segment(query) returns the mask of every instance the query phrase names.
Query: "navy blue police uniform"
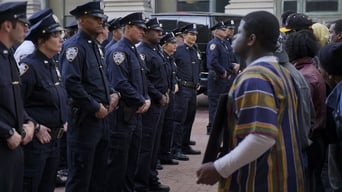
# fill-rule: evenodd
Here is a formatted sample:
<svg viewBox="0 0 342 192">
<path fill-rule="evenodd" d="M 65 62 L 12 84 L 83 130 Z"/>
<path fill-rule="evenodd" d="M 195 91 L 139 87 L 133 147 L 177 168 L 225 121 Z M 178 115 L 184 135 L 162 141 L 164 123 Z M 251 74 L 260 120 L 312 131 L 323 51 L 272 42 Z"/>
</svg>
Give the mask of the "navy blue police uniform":
<svg viewBox="0 0 342 192">
<path fill-rule="evenodd" d="M 60 57 L 60 61 L 62 65 L 62 76 L 66 89 L 71 100 L 72 113 L 72 128 L 67 131 L 68 159 L 68 178 L 65 191 L 70 192 L 80 191 L 84 192 L 91 191 L 103 190 L 105 185 L 107 168 L 106 167 L 108 147 L 108 133 L 109 127 L 107 118 L 98 119 L 94 114 L 99 110 L 101 105 L 108 107 L 110 103 L 110 94 L 115 92 L 110 87 L 105 72 L 105 65 L 102 51 L 94 36 L 89 35 L 81 29 L 77 33 L 65 42 Z M 87 15 L 99 18 L 103 18 L 103 10 L 100 2 L 91 2 L 78 6 L 69 13 L 77 18 Z"/>
<path fill-rule="evenodd" d="M 232 64 L 229 47 L 226 43 L 226 38 L 220 37 L 215 36 L 213 39 L 208 42 L 206 50 L 207 66 L 209 71 L 208 78 L 208 91 L 209 119 L 209 123 L 207 129 L 207 133 L 210 134 L 212 124 L 214 120 L 215 113 L 217 108 L 219 98 L 221 94 L 228 93 L 230 86 L 230 76 L 233 72 L 234 65 Z M 225 34 L 226 27 L 223 22 L 219 22 L 211 28 L 212 31 L 217 30 L 224 30 Z M 221 76 L 227 73 L 226 78 Z"/>
<path fill-rule="evenodd" d="M 197 93 L 197 89 L 199 85 L 201 64 L 201 58 L 200 53 L 196 45 L 190 46 L 185 43 L 182 45 L 178 46 L 175 55 L 175 61 L 177 65 L 177 76 L 178 80 L 179 90 L 175 95 L 175 132 L 173 146 L 173 153 L 175 153 L 175 158 L 181 160 L 188 160 L 188 157 L 184 156 L 184 152 L 191 154 L 199 154 L 200 152 L 191 149 L 190 144 L 190 137 L 193 123 L 195 118 L 197 101 L 196 97 Z M 182 33 L 193 33 L 197 34 L 197 29 L 196 24 L 189 24 L 182 28 Z"/>
<path fill-rule="evenodd" d="M 121 93 L 121 97 L 118 110 L 116 111 L 117 117 L 117 124 L 115 127 L 111 127 L 110 139 L 110 153 L 108 161 L 109 163 L 109 178 L 114 178 L 107 183 L 106 191 L 110 192 L 115 191 L 134 191 L 134 175 L 137 167 L 137 163 L 140 149 L 142 133 L 142 113 L 136 113 L 137 109 L 144 105 L 145 101 L 149 99 L 148 92 L 146 74 L 146 67 L 144 63 L 143 58 L 138 52 L 134 43 L 124 37 L 107 50 L 106 51 L 105 58 L 107 66 L 107 75 L 112 86 Z M 135 25 L 141 28 L 146 28 L 142 17 L 142 13 L 132 13 L 121 19 L 120 23 L 122 26 L 129 25 Z"/>
<path fill-rule="evenodd" d="M 37 124 L 35 133 L 38 133 L 42 124 L 50 129 L 51 142 L 44 144 L 41 143 L 35 135 L 32 142 L 24 147 L 25 166 L 24 177 L 24 191 L 28 191 L 32 192 L 37 191 L 54 191 L 56 180 L 56 176 L 59 164 L 59 141 L 64 131 L 63 127 L 67 119 L 67 94 L 65 88 L 62 83 L 61 75 L 58 64 L 55 61 L 55 57 L 49 58 L 40 51 L 37 48 L 33 53 L 22 59 L 20 64 L 24 68 L 21 73 L 22 87 L 22 93 L 24 101 L 25 110 L 29 115 Z M 55 18 L 54 15 L 50 14 L 31 28 L 25 40 L 30 40 L 36 45 L 39 38 L 48 35 L 53 32 L 62 31 L 63 29 Z"/>
<path fill-rule="evenodd" d="M 121 28 L 120 21 L 121 17 L 117 17 L 119 18 L 115 18 L 108 22 L 109 26 L 108 29 L 110 32 L 111 34 L 112 32 L 112 31 L 116 30 L 120 28 Z M 117 42 L 115 39 L 113 39 L 105 46 L 105 50 L 109 50 L 107 49 L 110 47 Z"/>
<path fill-rule="evenodd" d="M 142 137 L 141 148 L 139 156 L 137 171 L 135 177 L 135 191 L 147 191 L 151 189 L 155 190 L 156 188 L 160 188 L 157 169 L 156 168 L 158 157 L 158 153 L 165 111 L 168 103 L 162 103 L 160 102 L 163 98 L 168 100 L 170 90 L 168 86 L 168 77 L 166 63 L 160 46 L 156 39 L 150 40 L 145 38 L 137 48 L 139 52 L 143 57 L 146 65 L 146 75 L 149 83 L 148 88 L 148 93 L 151 99 L 151 105 L 149 109 L 142 117 Z M 163 29 L 157 18 L 147 20 L 145 33 L 151 33 L 156 32 L 161 34 Z M 159 190 L 168 191 L 170 190 L 166 186 Z"/>
<path fill-rule="evenodd" d="M 25 132 L 22 126 L 24 122 L 30 121 L 30 119 L 25 112 L 22 100 L 20 85 L 19 73 L 16 62 L 14 58 L 12 50 L 0 41 L 0 69 L 1 73 L 0 80 L 0 126 L 0 168 L 1 172 L 0 177 L 0 191 L 22 192 L 23 182 L 24 164 L 23 151 L 20 145 L 12 150 L 8 148 L 6 140 L 14 134 L 13 128 L 23 137 L 25 136 Z M 5 21 L 21 21 L 27 23 L 26 14 L 26 2 L 8 2 L 0 4 L 0 26 Z"/>
<path fill-rule="evenodd" d="M 173 156 L 171 154 L 171 145 L 173 136 L 174 128 L 174 101 L 175 87 L 177 83 L 176 73 L 177 67 L 173 55 L 170 55 L 164 51 L 163 52 L 166 64 L 168 87 L 170 90 L 169 99 L 169 103 L 166 110 L 164 119 L 161 140 L 160 144 L 159 157 L 160 163 L 163 164 L 175 165 L 179 164 L 178 161 L 173 160 Z M 176 43 L 175 35 L 171 32 L 164 35 L 160 41 L 160 45 L 162 46 L 168 43 Z"/>
</svg>

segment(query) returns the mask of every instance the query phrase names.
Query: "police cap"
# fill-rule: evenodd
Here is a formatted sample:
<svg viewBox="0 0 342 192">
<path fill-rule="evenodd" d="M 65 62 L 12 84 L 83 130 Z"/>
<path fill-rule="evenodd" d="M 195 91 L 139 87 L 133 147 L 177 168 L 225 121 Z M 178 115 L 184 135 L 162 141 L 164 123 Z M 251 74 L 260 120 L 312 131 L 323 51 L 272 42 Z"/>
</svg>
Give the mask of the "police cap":
<svg viewBox="0 0 342 192">
<path fill-rule="evenodd" d="M 169 32 L 171 33 L 168 33 L 163 36 L 160 41 L 160 45 L 162 46 L 166 44 L 167 43 L 171 43 L 169 42 L 174 43 L 176 43 L 176 38 L 173 32 Z"/>
<path fill-rule="evenodd" d="M 178 36 L 182 34 L 182 32 L 181 28 L 176 28 L 172 30 L 173 34 L 176 36 Z"/>
<path fill-rule="evenodd" d="M 50 14 L 41 21 L 37 23 L 31 27 L 29 32 L 26 37 L 26 40 L 30 40 L 34 42 L 36 42 L 40 36 L 58 31 L 63 31 L 63 29 L 60 24 L 57 17 L 53 14 Z"/>
<path fill-rule="evenodd" d="M 145 23 L 147 30 L 152 30 L 150 29 L 154 30 L 161 31 L 164 29 L 162 29 L 162 25 L 157 18 L 153 18 L 146 21 L 148 22 Z"/>
<path fill-rule="evenodd" d="M 217 23 L 217 24 L 210 28 L 211 30 L 212 31 L 218 29 L 224 29 L 225 31 L 226 27 L 222 21 L 220 22 Z"/>
<path fill-rule="evenodd" d="M 109 29 L 108 27 L 109 31 L 112 31 L 121 27 L 120 22 L 121 17 L 117 17 L 119 18 L 115 18 L 108 22 L 109 24 Z"/>
<path fill-rule="evenodd" d="M 29 24 L 29 21 L 28 21 L 26 16 L 27 2 L 6 2 L 0 4 L 0 21 L 9 20 L 18 20 L 25 23 L 25 24 Z"/>
<path fill-rule="evenodd" d="M 77 18 L 83 15 L 90 15 L 96 17 L 103 18 L 104 16 L 104 8 L 103 3 L 100 2 L 100 1 L 97 1 L 93 2 L 89 2 L 82 5 L 77 6 L 76 8 L 70 11 L 71 12 L 69 13 Z"/>
<path fill-rule="evenodd" d="M 233 28 L 235 28 L 235 24 L 234 20 L 228 20 L 224 22 L 224 24 L 226 27 L 227 28 L 235 29 Z"/>
<path fill-rule="evenodd" d="M 138 26 L 142 28 L 146 28 L 146 26 L 141 12 L 134 12 L 136 13 L 132 13 L 128 15 L 127 15 L 120 20 L 120 24 L 121 26 L 130 25 L 134 25 Z"/>
<path fill-rule="evenodd" d="M 197 30 L 197 25 L 195 24 L 189 24 L 185 26 L 184 26 L 181 31 L 183 32 L 181 33 L 190 33 L 188 32 L 196 34 L 198 33 Z"/>
<path fill-rule="evenodd" d="M 53 14 L 53 13 L 52 9 L 48 8 L 45 9 L 37 11 L 34 13 L 33 14 L 33 15 L 28 18 L 30 19 L 28 19 L 31 25 L 34 25 L 47 16 L 51 14 Z"/>
<path fill-rule="evenodd" d="M 76 20 L 72 20 L 74 21 L 68 23 L 65 27 L 67 29 L 73 29 L 78 28 L 78 25 Z"/>
</svg>

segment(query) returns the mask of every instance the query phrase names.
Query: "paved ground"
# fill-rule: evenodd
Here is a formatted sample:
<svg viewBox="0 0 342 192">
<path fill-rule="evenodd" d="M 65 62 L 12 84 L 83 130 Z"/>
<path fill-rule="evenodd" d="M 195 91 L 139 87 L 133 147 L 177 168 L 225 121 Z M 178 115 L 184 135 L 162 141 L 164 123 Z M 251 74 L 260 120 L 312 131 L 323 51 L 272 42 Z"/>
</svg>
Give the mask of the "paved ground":
<svg viewBox="0 0 342 192">
<path fill-rule="evenodd" d="M 207 143 L 208 137 L 206 134 L 206 126 L 208 122 L 207 101 L 206 96 L 200 95 L 198 98 L 198 108 L 195 121 L 193 128 L 192 135 L 192 140 L 195 140 L 197 144 L 192 148 L 202 150 L 202 155 L 191 155 L 189 161 L 180 161 L 180 165 L 165 165 L 163 170 L 159 171 L 160 181 L 164 184 L 171 186 L 171 192 L 209 192 L 216 191 L 217 186 L 210 186 L 200 185 L 196 184 L 196 171 L 199 167 L 201 163 L 203 156 L 204 151 Z M 54 192 L 63 192 L 65 188 L 57 188 Z"/>
</svg>

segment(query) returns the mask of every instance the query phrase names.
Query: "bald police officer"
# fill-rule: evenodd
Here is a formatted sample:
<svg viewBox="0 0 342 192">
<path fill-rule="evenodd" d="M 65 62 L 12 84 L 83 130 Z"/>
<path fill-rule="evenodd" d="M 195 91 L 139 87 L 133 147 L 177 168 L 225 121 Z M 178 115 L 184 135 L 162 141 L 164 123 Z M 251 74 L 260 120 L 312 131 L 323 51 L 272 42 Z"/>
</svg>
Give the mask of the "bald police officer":
<svg viewBox="0 0 342 192">
<path fill-rule="evenodd" d="M 66 187 L 66 192 L 83 191 L 81 192 L 104 190 L 107 170 L 106 167 L 107 160 L 108 134 L 109 129 L 106 117 L 116 106 L 119 98 L 117 93 L 109 86 L 105 71 L 104 55 L 99 45 L 96 40 L 97 35 L 102 32 L 103 26 L 103 8 L 100 2 L 89 2 L 78 6 L 69 13 L 77 18 L 79 29 L 77 34 L 73 36 L 64 43 L 64 47 L 61 53 L 61 58 L 63 78 L 69 96 L 72 100 L 73 122 L 72 128 L 67 131 L 68 137 L 67 143 L 68 147 L 68 161 L 69 175 Z"/>
</svg>

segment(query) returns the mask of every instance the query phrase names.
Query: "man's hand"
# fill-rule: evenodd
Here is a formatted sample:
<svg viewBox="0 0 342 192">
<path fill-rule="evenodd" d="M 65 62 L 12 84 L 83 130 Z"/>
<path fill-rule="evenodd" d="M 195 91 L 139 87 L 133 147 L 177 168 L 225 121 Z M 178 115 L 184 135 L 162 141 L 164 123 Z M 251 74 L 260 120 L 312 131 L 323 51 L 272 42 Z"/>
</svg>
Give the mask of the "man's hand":
<svg viewBox="0 0 342 192">
<path fill-rule="evenodd" d="M 22 138 L 20 134 L 13 128 L 12 127 L 14 134 L 5 141 L 7 141 L 7 145 L 9 148 L 9 149 L 13 150 L 19 146 L 21 142 Z"/>
<path fill-rule="evenodd" d="M 226 70 L 224 73 L 220 75 L 220 78 L 225 79 L 228 77 L 228 72 Z"/>
<path fill-rule="evenodd" d="M 116 109 L 117 105 L 118 107 L 119 100 L 120 98 L 118 93 L 114 93 L 110 95 L 110 99 L 109 112 L 111 112 Z"/>
<path fill-rule="evenodd" d="M 236 63 L 233 63 L 234 65 L 233 69 L 234 73 L 238 73 L 238 72 L 240 69 L 240 64 Z"/>
<path fill-rule="evenodd" d="M 40 125 L 40 129 L 39 130 L 37 134 L 36 132 L 36 136 L 40 142 L 40 143 L 45 144 L 49 143 L 51 140 L 51 136 L 49 132 L 51 132 L 51 129 L 43 125 Z"/>
<path fill-rule="evenodd" d="M 95 113 L 95 117 L 99 119 L 103 119 L 104 118 L 108 115 L 109 111 L 108 112 L 107 108 L 104 107 L 102 103 L 100 103 L 100 107 L 98 111 Z"/>
<path fill-rule="evenodd" d="M 177 93 L 179 90 L 179 86 L 180 85 L 176 84 L 175 85 L 174 93 Z"/>
<path fill-rule="evenodd" d="M 144 113 L 148 110 L 151 105 L 151 101 L 149 100 L 145 100 L 145 103 L 141 106 L 140 106 L 136 112 L 137 113 Z"/>
<path fill-rule="evenodd" d="M 30 122 L 23 124 L 23 128 L 26 133 L 25 137 L 23 138 L 21 143 L 24 145 L 25 145 L 32 141 L 34 134 L 34 129 L 35 129 L 34 125 L 32 121 L 28 121 Z"/>
<path fill-rule="evenodd" d="M 214 185 L 221 177 L 219 173 L 216 170 L 212 162 L 211 162 L 203 164 L 199 169 L 198 169 L 196 173 L 198 178 L 197 183 L 198 184 Z"/>
<path fill-rule="evenodd" d="M 168 95 L 162 95 L 162 97 L 159 101 L 160 105 L 164 106 L 168 104 L 169 103 L 169 99 Z"/>
</svg>

